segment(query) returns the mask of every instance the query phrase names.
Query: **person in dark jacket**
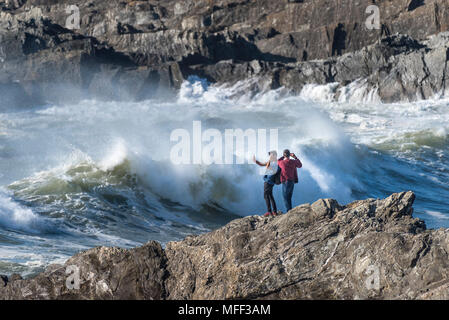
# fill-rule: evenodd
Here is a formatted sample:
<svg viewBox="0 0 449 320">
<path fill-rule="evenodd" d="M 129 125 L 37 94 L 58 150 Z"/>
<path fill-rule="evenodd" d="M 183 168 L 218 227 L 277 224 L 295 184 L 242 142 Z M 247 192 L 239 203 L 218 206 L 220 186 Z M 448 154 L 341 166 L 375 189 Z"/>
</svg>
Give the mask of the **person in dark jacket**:
<svg viewBox="0 0 449 320">
<path fill-rule="evenodd" d="M 298 176 L 297 169 L 302 167 L 301 161 L 297 158 L 295 154 L 286 149 L 283 153 L 283 157 L 278 160 L 278 165 L 281 169 L 281 180 L 283 196 L 287 212 L 292 209 L 292 199 L 294 187 L 294 184 L 298 183 Z"/>
<path fill-rule="evenodd" d="M 264 217 L 273 216 L 277 215 L 277 208 L 275 200 L 273 194 L 273 188 L 275 184 L 275 177 L 278 172 L 279 168 L 277 162 L 277 151 L 271 151 L 267 154 L 269 154 L 269 158 L 267 162 L 263 163 L 257 160 L 254 155 L 253 160 L 257 165 L 266 168 L 264 178 L 264 197 L 267 207 L 267 211 L 264 215 Z"/>
</svg>

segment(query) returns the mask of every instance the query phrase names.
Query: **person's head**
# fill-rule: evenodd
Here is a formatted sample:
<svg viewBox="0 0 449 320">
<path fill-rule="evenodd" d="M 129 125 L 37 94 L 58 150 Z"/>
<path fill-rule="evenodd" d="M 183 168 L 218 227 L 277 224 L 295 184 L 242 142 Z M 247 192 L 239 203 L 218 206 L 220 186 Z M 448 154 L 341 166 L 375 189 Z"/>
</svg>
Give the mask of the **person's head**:
<svg viewBox="0 0 449 320">
<path fill-rule="evenodd" d="M 289 158 L 291 153 L 290 152 L 288 149 L 286 149 L 283 151 L 283 155 L 285 158 Z"/>
<path fill-rule="evenodd" d="M 277 152 L 275 151 L 271 151 L 267 154 L 269 154 L 269 160 L 270 162 L 275 161 L 277 161 Z"/>
</svg>

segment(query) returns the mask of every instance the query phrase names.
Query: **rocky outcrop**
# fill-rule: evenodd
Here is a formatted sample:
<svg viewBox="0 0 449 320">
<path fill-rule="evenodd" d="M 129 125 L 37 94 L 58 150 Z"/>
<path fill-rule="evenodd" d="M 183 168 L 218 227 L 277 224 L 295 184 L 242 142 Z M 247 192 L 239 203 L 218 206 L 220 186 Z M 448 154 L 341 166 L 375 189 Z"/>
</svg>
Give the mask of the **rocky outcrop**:
<svg viewBox="0 0 449 320">
<path fill-rule="evenodd" d="M 213 82 L 228 83 L 255 77 L 261 80 L 252 88 L 254 92 L 283 86 L 297 93 L 308 83 L 322 84 L 336 82 L 343 86 L 355 81 L 366 80 L 368 91 L 375 89 L 383 101 L 413 100 L 447 92 L 447 36 L 422 43 L 427 37 L 449 30 L 449 5 L 446 0 L 422 0 L 376 1 L 380 15 L 380 29 L 367 29 L 364 23 L 370 15 L 365 9 L 374 4 L 372 0 L 343 0 L 339 1 L 317 0 L 245 0 L 131 1 L 127 0 L 92 1 L 8 0 L 0 3 L 0 89 L 7 105 L 12 103 L 25 106 L 50 101 L 71 101 L 86 97 L 121 100 L 138 100 L 166 95 L 179 87 L 183 80 L 194 74 L 204 77 Z M 80 19 L 79 29 L 73 17 L 78 11 Z"/>
<path fill-rule="evenodd" d="M 423 221 L 412 217 L 412 205 L 415 197 L 412 192 L 397 193 L 383 200 L 370 199 L 356 202 L 343 206 L 330 199 L 319 200 L 312 204 L 304 204 L 283 215 L 269 218 L 251 216 L 236 220 L 217 230 L 198 236 L 191 236 L 180 242 L 171 242 L 163 249 L 159 243 L 152 241 L 141 247 L 129 250 L 101 247 L 82 252 L 69 259 L 64 265 L 52 265 L 44 272 L 31 279 L 24 280 L 17 276 L 10 278 L 2 277 L 3 284 L 0 289 L 0 298 L 5 299 L 363 299 L 447 299 L 449 283 L 449 230 L 427 230 Z"/>
<path fill-rule="evenodd" d="M 418 41 L 406 35 L 395 35 L 384 38 L 375 44 L 353 53 L 348 53 L 338 58 L 321 61 L 305 62 L 278 69 L 279 79 L 279 84 L 291 89 L 295 92 L 299 92 L 303 89 L 305 84 L 324 84 L 335 83 L 331 87 L 334 100 L 346 101 L 352 98 L 344 95 L 346 90 L 352 95 L 356 90 L 359 98 L 369 100 L 377 97 L 384 102 L 411 101 L 447 96 L 449 92 L 449 32 L 444 32 L 423 41 Z"/>
</svg>

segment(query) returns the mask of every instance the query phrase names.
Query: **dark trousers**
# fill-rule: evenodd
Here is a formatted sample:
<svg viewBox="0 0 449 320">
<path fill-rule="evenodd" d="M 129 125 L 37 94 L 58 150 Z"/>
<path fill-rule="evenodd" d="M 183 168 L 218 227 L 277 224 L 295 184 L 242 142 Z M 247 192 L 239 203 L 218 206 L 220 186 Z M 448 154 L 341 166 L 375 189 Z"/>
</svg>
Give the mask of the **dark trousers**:
<svg viewBox="0 0 449 320">
<path fill-rule="evenodd" d="M 266 182 L 264 184 L 264 198 L 266 202 L 267 210 L 267 212 L 272 212 L 277 213 L 277 209 L 274 197 L 273 196 L 273 187 L 275 186 Z M 273 207 L 273 212 L 272 210 Z"/>
<path fill-rule="evenodd" d="M 294 182 L 292 181 L 287 181 L 282 183 L 282 189 L 284 201 L 286 208 L 286 210 L 287 212 L 292 209 L 292 198 L 294 187 Z"/>
</svg>

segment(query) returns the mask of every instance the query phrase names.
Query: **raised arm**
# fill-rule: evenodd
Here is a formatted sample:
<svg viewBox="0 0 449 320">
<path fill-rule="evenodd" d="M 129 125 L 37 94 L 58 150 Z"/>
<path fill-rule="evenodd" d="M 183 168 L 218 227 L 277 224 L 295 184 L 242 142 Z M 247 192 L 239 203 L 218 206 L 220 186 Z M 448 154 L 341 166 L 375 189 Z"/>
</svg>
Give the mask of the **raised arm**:
<svg viewBox="0 0 449 320">
<path fill-rule="evenodd" d="M 301 168 L 302 167 L 302 163 L 301 162 L 293 152 L 291 155 L 294 159 L 294 162 L 297 168 Z"/>
<path fill-rule="evenodd" d="M 268 167 L 269 163 L 270 162 L 263 163 L 255 159 L 257 158 L 254 156 L 253 155 L 253 159 L 254 163 L 255 163 L 260 166 L 263 167 Z"/>
</svg>

